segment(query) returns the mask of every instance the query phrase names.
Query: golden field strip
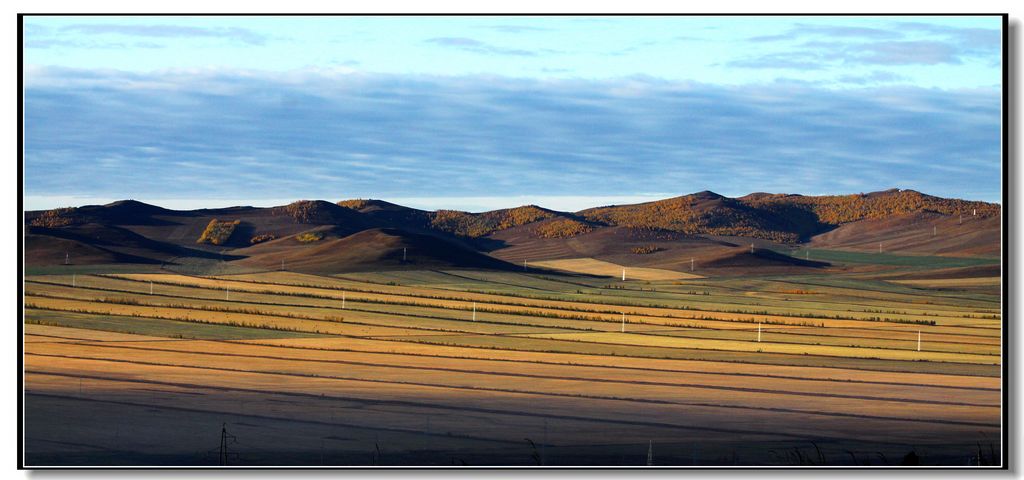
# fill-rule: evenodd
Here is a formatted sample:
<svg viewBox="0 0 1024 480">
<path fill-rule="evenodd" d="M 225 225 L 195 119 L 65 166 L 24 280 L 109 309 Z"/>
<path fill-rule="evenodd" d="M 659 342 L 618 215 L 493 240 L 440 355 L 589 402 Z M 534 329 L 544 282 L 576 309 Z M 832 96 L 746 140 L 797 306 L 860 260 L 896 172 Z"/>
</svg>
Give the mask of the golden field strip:
<svg viewBox="0 0 1024 480">
<path fill-rule="evenodd" d="M 606 464 L 643 465 L 650 444 L 660 465 L 763 464 L 897 464 L 911 449 L 928 464 L 963 464 L 983 446 L 998 451 L 1001 425 L 1001 319 L 988 282 L 942 283 L 942 288 L 867 280 L 802 277 L 738 279 L 681 278 L 628 281 L 584 276 L 476 271 L 398 271 L 326 277 L 286 272 L 207 277 L 168 274 L 40 275 L 25 278 L 26 443 L 29 463 L 94 464 L 133 462 L 164 464 L 217 464 L 208 451 L 217 445 L 222 423 L 238 438 L 236 462 L 248 464 L 466 465 Z"/>
</svg>

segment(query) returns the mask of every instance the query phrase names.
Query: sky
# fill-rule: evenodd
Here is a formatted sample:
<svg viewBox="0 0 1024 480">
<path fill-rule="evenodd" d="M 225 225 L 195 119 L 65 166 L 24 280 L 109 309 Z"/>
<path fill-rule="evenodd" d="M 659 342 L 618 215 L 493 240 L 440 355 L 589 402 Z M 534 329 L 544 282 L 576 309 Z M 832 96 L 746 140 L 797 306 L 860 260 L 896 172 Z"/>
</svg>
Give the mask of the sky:
<svg viewBox="0 0 1024 480">
<path fill-rule="evenodd" d="M 1001 197 L 1001 17 L 228 17 L 33 17 L 24 17 L 25 201 L 27 209 L 93 204 L 131 198 L 174 208 L 283 204 L 298 199 L 380 198 L 422 208 L 478 211 L 533 203 L 563 211 L 664 198 L 708 189 L 732 197 L 760 191 L 817 195 L 908 188 L 935 195 L 998 202 Z"/>
</svg>

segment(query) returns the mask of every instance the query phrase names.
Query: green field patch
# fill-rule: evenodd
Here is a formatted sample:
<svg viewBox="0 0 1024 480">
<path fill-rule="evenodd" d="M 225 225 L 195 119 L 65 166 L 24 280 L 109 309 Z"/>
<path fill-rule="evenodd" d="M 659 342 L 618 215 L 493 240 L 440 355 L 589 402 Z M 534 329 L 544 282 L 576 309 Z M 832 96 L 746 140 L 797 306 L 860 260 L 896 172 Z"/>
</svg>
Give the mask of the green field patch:
<svg viewBox="0 0 1024 480">
<path fill-rule="evenodd" d="M 35 324 L 143 335 L 173 338 L 215 340 L 235 340 L 258 339 L 327 337 L 331 335 L 297 332 L 293 332 L 244 327 L 125 316 L 88 314 L 47 310 L 26 309 L 24 319 L 25 324 Z"/>
<path fill-rule="evenodd" d="M 872 264 L 877 265 L 942 268 L 962 267 L 997 264 L 1001 261 L 997 258 L 971 257 L 954 257 L 919 255 L 900 255 L 888 253 L 861 252 L 842 250 L 810 249 L 801 249 L 791 253 L 794 258 L 820 260 L 836 263 Z M 779 252 L 789 254 L 792 252 Z"/>
</svg>

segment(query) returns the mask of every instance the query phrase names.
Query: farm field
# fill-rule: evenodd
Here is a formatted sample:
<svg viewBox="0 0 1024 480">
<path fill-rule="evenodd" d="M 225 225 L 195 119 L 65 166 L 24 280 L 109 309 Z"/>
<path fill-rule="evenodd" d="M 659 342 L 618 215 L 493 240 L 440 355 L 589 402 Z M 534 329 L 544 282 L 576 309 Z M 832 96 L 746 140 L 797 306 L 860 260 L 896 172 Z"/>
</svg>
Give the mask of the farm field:
<svg viewBox="0 0 1024 480">
<path fill-rule="evenodd" d="M 528 262 L 532 266 L 592 275 L 616 276 L 620 275 L 625 267 L 612 263 L 591 258 L 578 258 L 574 259 L 551 260 Z M 690 278 L 701 278 L 697 275 L 662 269 L 637 267 L 626 268 L 628 278 L 657 281 L 662 280 L 672 280 Z"/>
<path fill-rule="evenodd" d="M 193 276 L 151 269 L 41 270 L 24 278 L 24 361 L 27 465 L 219 465 L 222 428 L 230 435 L 228 465 L 647 465 L 649 453 L 652 465 L 899 465 L 911 457 L 926 465 L 973 465 L 999 462 L 1002 415 L 1002 336 L 998 278 L 883 280 L 864 273 L 726 277 L 702 277 L 628 269 L 626 282 L 611 273 L 566 274 L 532 267 L 525 272 L 456 269 L 353 272 L 329 276 L 287 272 Z M 546 266 L 580 272 L 601 265 Z"/>
</svg>

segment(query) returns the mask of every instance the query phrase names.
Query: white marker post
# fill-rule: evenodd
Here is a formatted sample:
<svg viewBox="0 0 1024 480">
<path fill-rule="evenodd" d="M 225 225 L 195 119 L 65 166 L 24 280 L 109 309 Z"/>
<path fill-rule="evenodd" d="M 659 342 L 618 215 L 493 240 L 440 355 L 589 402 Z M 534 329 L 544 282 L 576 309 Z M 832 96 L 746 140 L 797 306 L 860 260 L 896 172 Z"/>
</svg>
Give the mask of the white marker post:
<svg viewBox="0 0 1024 480">
<path fill-rule="evenodd" d="M 150 295 L 153 295 L 154 291 L 154 283 L 151 279 L 150 284 Z"/>
<path fill-rule="evenodd" d="M 345 309 L 346 295 L 344 291 L 342 293 L 342 309 Z"/>
<path fill-rule="evenodd" d="M 974 209 L 973 210 L 973 216 L 976 216 L 977 214 L 976 208 Z"/>
<path fill-rule="evenodd" d="M 921 350 L 921 332 L 919 329 L 918 333 L 918 337 L 917 350 L 919 353 Z"/>
<path fill-rule="evenodd" d="M 76 276 L 77 275 L 73 274 L 72 279 L 72 286 L 75 287 L 76 287 Z"/>
<path fill-rule="evenodd" d="M 624 267 L 622 270 L 622 281 L 625 281 L 626 279 L 626 271 Z"/>
<path fill-rule="evenodd" d="M 229 296 L 230 294 L 230 287 L 228 286 L 226 286 L 226 300 L 230 300 Z"/>
<path fill-rule="evenodd" d="M 691 271 L 694 271 L 694 258 L 691 258 Z"/>
<path fill-rule="evenodd" d="M 758 337 L 757 342 L 761 343 L 761 323 L 758 323 Z"/>
<path fill-rule="evenodd" d="M 473 302 L 472 313 L 472 319 L 475 323 L 476 319 L 476 302 Z"/>
<path fill-rule="evenodd" d="M 404 263 L 407 259 L 407 248 L 405 247 L 403 247 L 403 261 Z"/>
<path fill-rule="evenodd" d="M 622 314 L 621 326 L 620 333 L 624 333 L 625 324 L 626 320 L 626 315 L 624 311 Z"/>
</svg>

